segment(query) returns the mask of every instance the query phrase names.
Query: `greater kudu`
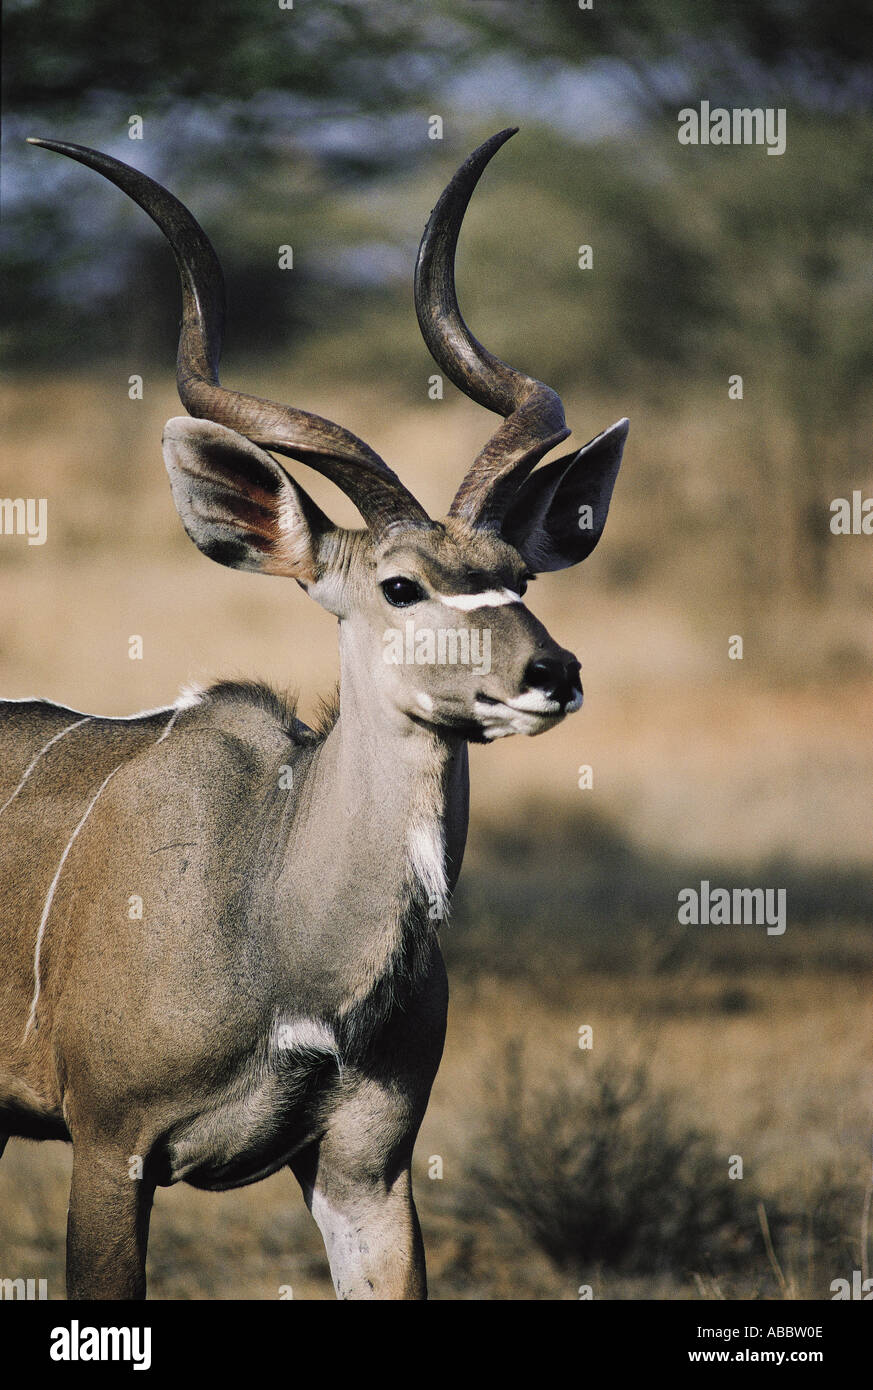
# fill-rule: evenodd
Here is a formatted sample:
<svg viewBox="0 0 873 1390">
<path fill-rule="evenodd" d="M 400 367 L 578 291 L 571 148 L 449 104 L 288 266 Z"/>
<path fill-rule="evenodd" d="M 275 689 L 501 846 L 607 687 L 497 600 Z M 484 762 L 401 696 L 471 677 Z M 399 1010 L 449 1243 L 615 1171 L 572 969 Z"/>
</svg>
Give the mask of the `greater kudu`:
<svg viewBox="0 0 873 1390">
<path fill-rule="evenodd" d="M 529 576 L 582 561 L 601 535 L 627 429 L 623 420 L 581 449 L 532 470 L 569 433 L 555 392 L 497 359 L 469 334 L 454 291 L 454 253 L 464 210 L 487 163 L 513 130 L 485 141 L 454 175 L 426 226 L 416 268 L 415 303 L 424 338 L 440 369 L 472 399 L 506 418 L 469 470 L 444 521 L 433 521 L 382 460 L 352 433 L 311 413 L 227 390 L 218 381 L 224 305 L 221 272 L 210 242 L 186 208 L 152 180 L 104 154 L 62 142 L 35 141 L 96 169 L 141 205 L 168 238 L 179 266 L 184 300 L 177 373 L 181 401 L 193 416 L 170 419 L 162 441 L 174 499 L 188 533 L 206 555 L 228 566 L 291 577 L 340 621 L 341 686 L 338 716 L 315 733 L 263 685 L 222 683 L 166 708 L 125 719 L 84 715 L 38 699 L 3 703 L 0 797 L 0 1045 L 0 1150 L 8 1135 L 72 1140 L 74 1151 L 67 1248 L 69 1297 L 143 1297 L 148 1220 L 155 1188 L 182 1180 L 213 1191 L 250 1183 L 289 1165 L 324 1236 L 337 1295 L 344 1298 L 423 1298 L 426 1290 L 422 1242 L 411 1190 L 410 1157 L 444 1045 L 447 986 L 436 933 L 460 871 L 468 818 L 468 742 L 546 731 L 582 704 L 578 662 L 553 640 L 520 599 Z M 285 454 L 331 478 L 355 502 L 366 528 L 346 531 L 333 524 L 271 455 Z M 445 629 L 460 651 L 487 629 L 492 660 L 464 664 L 433 644 Z M 130 895 L 143 899 L 142 920 L 128 920 Z M 395 627 L 406 634 L 398 649 L 385 644 Z"/>
</svg>

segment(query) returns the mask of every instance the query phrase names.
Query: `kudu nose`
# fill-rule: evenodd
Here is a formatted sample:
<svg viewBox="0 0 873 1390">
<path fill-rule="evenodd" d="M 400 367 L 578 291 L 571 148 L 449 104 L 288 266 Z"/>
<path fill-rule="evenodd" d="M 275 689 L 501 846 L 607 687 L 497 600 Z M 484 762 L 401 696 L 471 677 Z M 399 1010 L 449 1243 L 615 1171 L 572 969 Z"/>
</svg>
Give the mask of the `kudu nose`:
<svg viewBox="0 0 873 1390">
<path fill-rule="evenodd" d="M 552 657 L 540 657 L 532 660 L 526 668 L 524 679 L 526 687 L 542 691 L 547 698 L 558 701 L 562 706 L 571 701 L 577 694 L 581 694 L 580 663 L 572 658 L 566 660 Z"/>
</svg>

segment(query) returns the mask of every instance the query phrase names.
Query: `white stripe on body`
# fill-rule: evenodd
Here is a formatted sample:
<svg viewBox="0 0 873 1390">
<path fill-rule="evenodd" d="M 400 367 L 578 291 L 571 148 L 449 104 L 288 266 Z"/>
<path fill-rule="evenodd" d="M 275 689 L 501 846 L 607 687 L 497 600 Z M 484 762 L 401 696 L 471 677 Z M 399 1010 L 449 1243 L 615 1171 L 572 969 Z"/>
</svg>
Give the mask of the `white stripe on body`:
<svg viewBox="0 0 873 1390">
<path fill-rule="evenodd" d="M 105 777 L 74 830 L 65 848 L 48 892 L 37 934 L 34 956 L 34 971 L 35 989 L 22 1041 L 26 1040 L 31 1029 L 34 1025 L 41 986 L 40 969 L 41 947 L 53 900 L 65 863 L 74 844 L 106 786 L 124 764 L 120 763 Z M 156 743 L 160 744 L 170 732 L 181 710 L 175 707 L 172 716 Z"/>
<path fill-rule="evenodd" d="M 47 751 L 64 736 L 73 730 L 90 721 L 94 716 L 86 715 L 59 731 L 43 746 L 30 762 L 16 788 L 0 808 L 0 816 L 2 814 L 22 790 L 34 769 Z"/>
</svg>

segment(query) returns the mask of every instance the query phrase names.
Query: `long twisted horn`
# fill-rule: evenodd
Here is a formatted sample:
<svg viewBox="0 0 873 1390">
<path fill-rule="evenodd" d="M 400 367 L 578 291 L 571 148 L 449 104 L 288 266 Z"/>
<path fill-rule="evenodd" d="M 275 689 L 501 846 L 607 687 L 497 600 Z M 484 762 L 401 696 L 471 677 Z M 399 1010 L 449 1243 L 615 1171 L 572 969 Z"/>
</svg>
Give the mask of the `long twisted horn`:
<svg viewBox="0 0 873 1390">
<path fill-rule="evenodd" d="M 305 463 L 333 481 L 352 500 L 377 539 L 396 524 L 433 525 L 423 508 L 378 455 L 357 436 L 332 422 L 302 410 L 224 388 L 218 378 L 225 314 L 224 282 L 217 256 L 205 233 L 184 205 L 154 180 L 106 154 L 68 142 L 31 138 L 29 142 L 68 156 L 103 175 L 136 202 L 160 228 L 173 250 L 181 279 L 183 306 L 177 361 L 177 387 L 183 404 L 190 414 L 234 429 L 252 442 Z"/>
<path fill-rule="evenodd" d="M 450 512 L 479 527 L 497 527 L 513 494 L 542 457 L 569 434 L 560 398 L 552 389 L 497 359 L 471 334 L 460 313 L 454 284 L 454 260 L 461 223 L 473 192 L 487 164 L 502 145 L 517 131 L 510 127 L 491 137 L 476 149 L 454 175 L 433 210 L 422 237 L 415 273 L 415 306 L 423 338 L 438 365 L 461 390 L 478 403 L 507 418 L 478 455 L 455 496 Z"/>
</svg>

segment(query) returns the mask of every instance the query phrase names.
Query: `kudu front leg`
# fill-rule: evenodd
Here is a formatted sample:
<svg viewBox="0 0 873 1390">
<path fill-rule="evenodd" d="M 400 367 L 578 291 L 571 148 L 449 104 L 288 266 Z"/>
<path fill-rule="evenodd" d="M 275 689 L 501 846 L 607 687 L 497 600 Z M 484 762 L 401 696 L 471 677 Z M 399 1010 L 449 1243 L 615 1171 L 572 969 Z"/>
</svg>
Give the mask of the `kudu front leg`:
<svg viewBox="0 0 873 1390">
<path fill-rule="evenodd" d="M 90 1146 L 74 1144 L 74 1159 L 67 1232 L 67 1299 L 96 1299 L 109 1300 L 144 1299 L 146 1295 L 145 1265 L 149 1222 L 154 1189 L 145 1179 L 130 1175 L 138 1169 L 127 1155 Z"/>
<path fill-rule="evenodd" d="M 410 1170 L 405 1167 L 391 1184 L 331 1171 L 321 1162 L 313 1185 L 298 1171 L 306 1202 L 322 1234 L 337 1298 L 344 1300 L 426 1300 L 427 1294 L 424 1252 L 420 1227 L 412 1196 Z"/>
</svg>

